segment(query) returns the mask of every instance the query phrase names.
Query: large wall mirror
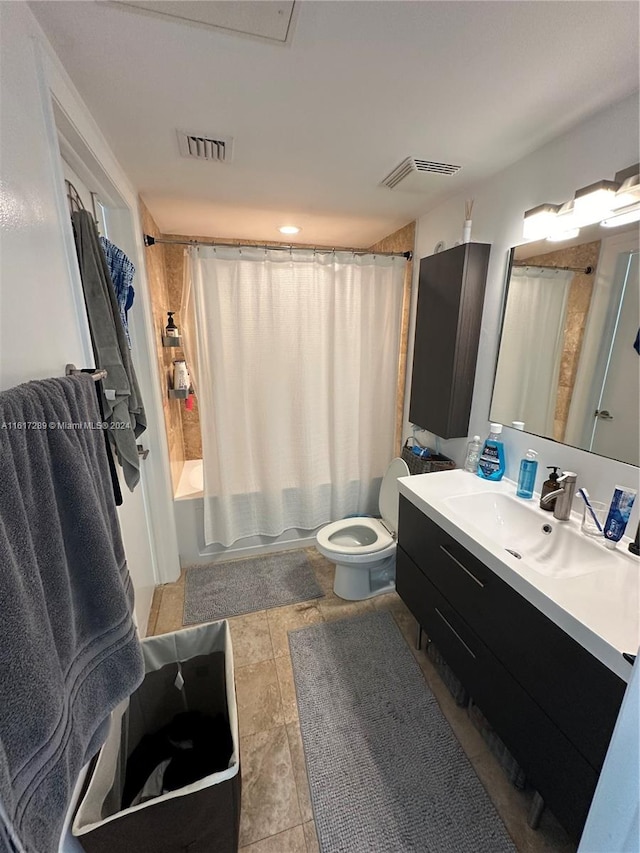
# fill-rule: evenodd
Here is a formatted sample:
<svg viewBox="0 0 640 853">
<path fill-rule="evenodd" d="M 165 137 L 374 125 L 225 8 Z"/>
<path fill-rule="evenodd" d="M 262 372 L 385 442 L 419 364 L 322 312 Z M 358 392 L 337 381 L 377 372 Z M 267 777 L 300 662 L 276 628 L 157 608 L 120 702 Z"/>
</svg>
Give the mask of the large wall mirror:
<svg viewBox="0 0 640 853">
<path fill-rule="evenodd" d="M 507 425 L 524 421 L 524 431 L 637 466 L 640 462 L 640 358 L 639 238 L 638 223 L 613 229 L 596 225 L 581 229 L 579 237 L 556 244 L 545 240 L 516 247 L 511 251 L 501 337 L 490 416 L 491 420 Z"/>
</svg>

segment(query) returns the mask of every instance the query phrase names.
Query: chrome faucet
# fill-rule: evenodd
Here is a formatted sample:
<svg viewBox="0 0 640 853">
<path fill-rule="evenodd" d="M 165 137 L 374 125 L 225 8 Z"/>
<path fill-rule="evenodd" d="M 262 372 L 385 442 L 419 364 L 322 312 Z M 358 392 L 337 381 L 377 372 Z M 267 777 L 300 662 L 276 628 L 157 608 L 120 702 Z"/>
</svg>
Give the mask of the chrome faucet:
<svg viewBox="0 0 640 853">
<path fill-rule="evenodd" d="M 559 488 L 545 495 L 541 500 L 542 503 L 548 503 L 552 498 L 556 498 L 553 515 L 558 520 L 568 520 L 570 517 L 573 500 L 575 496 L 577 480 L 577 473 L 568 471 L 563 474 L 557 481 Z"/>
</svg>

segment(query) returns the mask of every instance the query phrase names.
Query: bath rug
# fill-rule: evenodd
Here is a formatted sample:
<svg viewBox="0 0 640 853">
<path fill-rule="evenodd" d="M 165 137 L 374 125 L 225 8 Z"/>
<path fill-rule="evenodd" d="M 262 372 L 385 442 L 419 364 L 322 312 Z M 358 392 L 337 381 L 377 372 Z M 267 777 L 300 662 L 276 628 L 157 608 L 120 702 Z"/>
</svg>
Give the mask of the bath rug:
<svg viewBox="0 0 640 853">
<path fill-rule="evenodd" d="M 324 623 L 288 632 L 303 742 L 318 838 L 321 853 L 371 853 L 376 850 L 398 853 L 479 853 L 515 853 L 516 849 L 503 823 L 439 707 L 390 612 L 382 611 L 333 622 Z"/>
<path fill-rule="evenodd" d="M 275 553 L 253 558 L 193 567 L 186 570 L 183 624 L 188 625 L 215 620 L 319 598 L 324 595 L 316 580 L 311 564 L 303 550 Z"/>
</svg>

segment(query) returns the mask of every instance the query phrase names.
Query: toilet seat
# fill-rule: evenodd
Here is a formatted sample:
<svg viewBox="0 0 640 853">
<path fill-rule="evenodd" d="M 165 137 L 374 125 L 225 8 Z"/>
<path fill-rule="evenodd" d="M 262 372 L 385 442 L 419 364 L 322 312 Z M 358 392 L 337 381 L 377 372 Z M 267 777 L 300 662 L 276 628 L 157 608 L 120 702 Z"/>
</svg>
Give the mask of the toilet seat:
<svg viewBox="0 0 640 853">
<path fill-rule="evenodd" d="M 317 546 L 330 558 L 342 563 L 370 562 L 372 558 L 377 561 L 394 554 L 396 545 L 394 536 L 398 522 L 398 477 L 408 475 L 410 470 L 402 458 L 394 458 L 388 467 L 382 482 L 379 495 L 379 508 L 382 519 L 367 517 L 350 517 L 330 523 L 321 528 L 316 535 Z M 372 539 L 358 545 L 358 539 Z M 369 531 L 371 536 L 366 536 Z"/>
<path fill-rule="evenodd" d="M 376 554 L 391 545 L 395 545 L 395 541 L 379 519 L 367 517 L 353 517 L 326 524 L 317 534 L 316 539 L 318 544 L 331 553 L 343 555 L 363 555 Z M 348 535 L 349 529 L 358 527 L 370 530 L 376 536 L 372 543 L 364 545 L 352 545 L 340 544 L 331 540 L 338 534 Z"/>
</svg>

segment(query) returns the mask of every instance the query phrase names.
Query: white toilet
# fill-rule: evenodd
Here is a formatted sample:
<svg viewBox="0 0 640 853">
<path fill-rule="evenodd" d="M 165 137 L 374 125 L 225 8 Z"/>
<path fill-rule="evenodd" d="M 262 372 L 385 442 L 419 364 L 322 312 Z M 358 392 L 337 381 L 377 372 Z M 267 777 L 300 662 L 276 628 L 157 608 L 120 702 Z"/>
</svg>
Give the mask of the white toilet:
<svg viewBox="0 0 640 853">
<path fill-rule="evenodd" d="M 379 501 L 380 519 L 367 517 L 352 517 L 333 522 L 320 529 L 316 536 L 316 546 L 319 552 L 336 565 L 334 591 L 339 597 L 349 600 L 363 600 L 395 589 L 396 534 L 398 522 L 399 494 L 397 479 L 410 474 L 407 464 L 400 458 L 394 458 L 387 469 L 380 488 Z"/>
</svg>

